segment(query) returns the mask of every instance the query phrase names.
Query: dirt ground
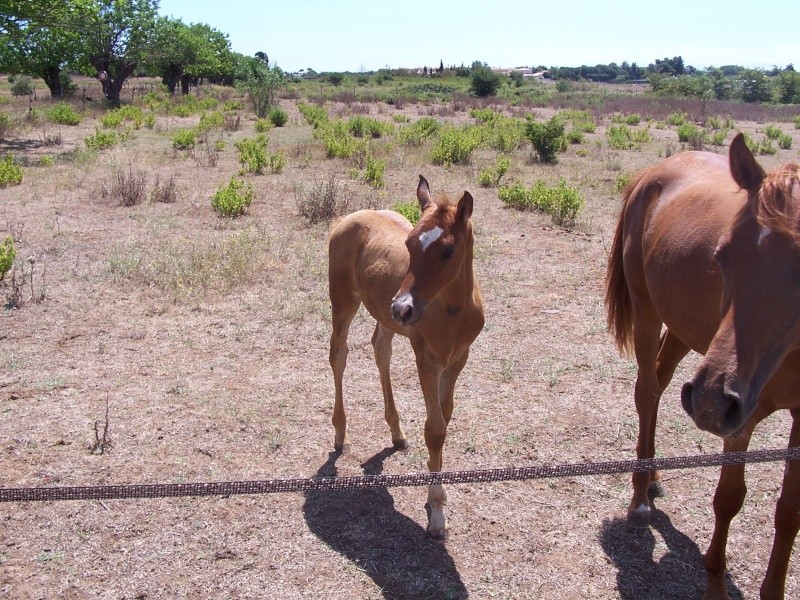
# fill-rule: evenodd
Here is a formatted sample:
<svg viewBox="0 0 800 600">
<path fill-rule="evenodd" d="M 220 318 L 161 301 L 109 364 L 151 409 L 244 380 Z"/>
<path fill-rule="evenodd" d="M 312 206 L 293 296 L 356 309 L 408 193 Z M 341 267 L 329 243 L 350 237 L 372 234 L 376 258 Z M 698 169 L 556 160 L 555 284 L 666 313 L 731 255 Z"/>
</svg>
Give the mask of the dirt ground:
<svg viewBox="0 0 800 600">
<path fill-rule="evenodd" d="M 0 486 L 13 487 L 242 480 L 423 471 L 428 458 L 422 437 L 424 409 L 409 344 L 396 338 L 393 370 L 396 398 L 410 444 L 408 451 L 392 451 L 370 341 L 374 321 L 362 311 L 353 323 L 345 385 L 352 453 L 333 455 L 333 383 L 328 362 L 327 225 L 310 225 L 297 212 L 298 187 L 336 177 L 353 208 L 413 200 L 418 173 L 425 174 L 435 193 L 470 191 L 475 196 L 476 270 L 485 301 L 486 323 L 459 383 L 444 453 L 445 470 L 628 459 L 635 456 L 634 363 L 619 356 L 606 329 L 603 291 L 606 257 L 619 207 L 615 177 L 658 161 L 668 145 L 679 148 L 675 129 L 653 130 L 655 140 L 638 150 L 609 150 L 602 122 L 583 144 L 587 157 L 571 147 L 554 168 L 531 163 L 528 149 L 516 152 L 508 178 L 557 180 L 561 176 L 580 188 L 588 204 L 572 229 L 555 228 L 546 216 L 506 209 L 493 189 L 478 187 L 477 171 L 494 160 L 494 152 L 480 151 L 468 167 L 434 167 L 423 150 L 387 149 L 386 188 L 377 191 L 351 176 L 349 162 L 327 159 L 291 100 L 281 101 L 292 118 L 286 127 L 269 131 L 271 151 L 285 150 L 289 161 L 283 173 L 248 177 L 257 194 L 248 214 L 234 221 L 217 218 L 209 197 L 239 169 L 232 140 L 254 136 L 252 114 L 239 132 L 224 134 L 225 146 L 216 165 L 172 148 L 171 133 L 198 120 L 160 115 L 154 130 L 137 130 L 126 143 L 92 157 L 76 152 L 97 124 L 90 116 L 76 127 L 37 124 L 0 141 L 0 152 L 12 151 L 26 163 L 23 184 L 0 189 L 0 237 L 13 234 L 21 262 L 32 276 L 19 309 L 0 311 Z M 0 506 L 0 598 L 383 598 L 614 599 L 699 598 L 705 583 L 702 555 L 711 536 L 716 469 L 666 472 L 667 496 L 659 500 L 651 528 L 634 530 L 624 520 L 631 489 L 628 475 L 448 486 L 450 531 L 444 545 L 427 539 L 424 488 L 177 499 L 11 503 Z M 768 464 L 748 467 L 748 498 L 732 528 L 729 544 L 729 589 L 733 598 L 755 598 L 766 568 L 783 466 Z M 698 359 L 689 356 L 663 397 L 657 436 L 658 456 L 718 452 L 722 442 L 696 429 L 679 405 L 678 390 Z M 139 169 L 151 184 L 175 177 L 178 201 L 124 207 L 102 191 L 119 169 Z M 788 437 L 789 415 L 778 413 L 756 430 L 751 449 L 785 447 Z M 768 168 L 797 158 L 800 132 L 783 123 L 781 129 L 793 136 L 793 148 L 759 160 Z M 786 584 L 787 598 L 800 598 L 800 575 L 796 555 Z M 432 112 L 429 105 L 407 105 L 402 111 L 412 120 Z M 371 116 L 388 119 L 398 111 L 372 105 Z M 736 123 L 741 129 L 761 133 L 764 123 Z M 54 166 L 38 166 L 40 155 L 56 155 Z M 54 148 L 44 138 L 58 132 L 64 141 Z M 106 452 L 91 452 L 99 435 Z"/>
</svg>

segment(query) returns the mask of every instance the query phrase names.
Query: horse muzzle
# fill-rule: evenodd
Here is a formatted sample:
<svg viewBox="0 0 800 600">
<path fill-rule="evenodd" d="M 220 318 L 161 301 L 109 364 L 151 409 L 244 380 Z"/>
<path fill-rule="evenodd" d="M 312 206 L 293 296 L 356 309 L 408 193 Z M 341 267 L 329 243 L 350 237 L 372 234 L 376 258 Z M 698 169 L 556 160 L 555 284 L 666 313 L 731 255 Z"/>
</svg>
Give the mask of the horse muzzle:
<svg viewBox="0 0 800 600">
<path fill-rule="evenodd" d="M 407 293 L 403 293 L 394 298 L 391 305 L 391 311 L 393 320 L 399 324 L 405 326 L 410 326 L 416 323 L 422 316 L 423 312 L 422 308 L 418 306 L 411 294 Z"/>
<path fill-rule="evenodd" d="M 733 437 L 743 428 L 750 411 L 746 410 L 748 395 L 747 388 L 732 381 L 730 385 L 724 382 L 707 382 L 701 373 L 685 383 L 681 391 L 681 399 L 683 407 L 699 428 L 721 437 Z"/>
</svg>

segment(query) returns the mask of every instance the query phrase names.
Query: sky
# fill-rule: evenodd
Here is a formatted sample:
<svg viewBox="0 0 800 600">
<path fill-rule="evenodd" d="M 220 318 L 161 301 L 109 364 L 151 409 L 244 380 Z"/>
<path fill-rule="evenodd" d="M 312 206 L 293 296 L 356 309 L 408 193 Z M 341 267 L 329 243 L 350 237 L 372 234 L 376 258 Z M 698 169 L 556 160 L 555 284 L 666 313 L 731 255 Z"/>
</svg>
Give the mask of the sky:
<svg viewBox="0 0 800 600">
<path fill-rule="evenodd" d="M 389 68 L 471 64 L 477 60 L 494 67 L 537 66 L 574 66 L 629 62 L 645 66 L 659 58 L 681 56 L 685 64 L 700 68 L 733 64 L 760 68 L 783 67 L 790 63 L 800 68 L 800 38 L 796 0 L 764 0 L 757 2 L 702 0 L 664 0 L 657 2 L 622 0 L 588 1 L 556 0 L 537 2 L 518 0 L 441 0 L 370 0 L 291 0 L 287 1 L 227 0 L 160 0 L 160 14 L 182 19 L 186 23 L 205 23 L 229 35 L 232 50 L 249 56 L 260 50 L 285 71 L 296 72 L 305 69 L 358 72 Z"/>
</svg>

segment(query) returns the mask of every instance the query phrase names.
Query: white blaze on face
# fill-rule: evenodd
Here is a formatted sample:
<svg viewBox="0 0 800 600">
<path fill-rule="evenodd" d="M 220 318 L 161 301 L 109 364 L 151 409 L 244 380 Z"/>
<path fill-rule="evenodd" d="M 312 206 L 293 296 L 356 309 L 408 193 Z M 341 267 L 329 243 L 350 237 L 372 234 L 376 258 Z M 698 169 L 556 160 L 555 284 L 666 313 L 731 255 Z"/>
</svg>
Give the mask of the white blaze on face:
<svg viewBox="0 0 800 600">
<path fill-rule="evenodd" d="M 772 232 L 772 230 L 768 227 L 762 227 L 759 234 L 758 243 L 759 246 L 763 243 L 764 239 L 768 237 Z"/>
<path fill-rule="evenodd" d="M 437 226 L 432 229 L 425 232 L 419 235 L 419 240 L 422 247 L 423 252 L 426 251 L 429 246 L 437 240 L 439 239 L 443 232 L 443 230 Z"/>
</svg>

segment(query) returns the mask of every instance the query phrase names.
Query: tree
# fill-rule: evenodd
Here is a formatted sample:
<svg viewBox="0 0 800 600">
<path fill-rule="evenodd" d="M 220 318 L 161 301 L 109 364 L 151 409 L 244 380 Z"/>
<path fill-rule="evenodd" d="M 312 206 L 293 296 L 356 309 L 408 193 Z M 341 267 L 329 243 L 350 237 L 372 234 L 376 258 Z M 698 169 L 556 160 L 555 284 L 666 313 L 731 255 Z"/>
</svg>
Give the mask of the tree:
<svg viewBox="0 0 800 600">
<path fill-rule="evenodd" d="M 62 70 L 68 65 L 79 67 L 82 43 L 76 32 L 64 27 L 63 23 L 83 6 L 87 0 L 54 0 L 50 2 L 39 2 L 35 0 L 0 0 L 0 71 L 42 77 L 54 98 L 64 94 L 63 85 L 68 79 Z"/>
<path fill-rule="evenodd" d="M 239 85 L 247 91 L 257 116 L 261 118 L 266 117 L 271 106 L 273 106 L 278 88 L 284 83 L 285 79 L 283 72 L 278 66 L 269 67 L 259 58 L 246 56 L 239 54 L 233 54 L 236 64 L 236 79 Z"/>
<path fill-rule="evenodd" d="M 80 39 L 70 31 L 58 30 L 33 23 L 26 23 L 19 26 L 12 34 L 0 36 L 0 72 L 29 75 L 41 78 L 48 87 L 53 98 L 59 98 L 72 91 L 69 87 L 69 79 L 63 69 L 68 65 L 77 66 L 80 60 L 82 43 Z"/>
<path fill-rule="evenodd" d="M 744 69 L 739 73 L 740 93 L 741 98 L 744 102 L 751 103 L 768 102 L 771 98 L 769 81 L 764 72 L 758 69 Z"/>
<path fill-rule="evenodd" d="M 157 18 L 158 0 L 92 0 L 84 5 L 72 17 L 66 25 L 70 29 L 79 33 L 85 41 L 85 60 L 96 72 L 101 79 L 105 96 L 113 106 L 120 106 L 120 90 L 127 79 L 145 60 L 155 38 Z"/>
<path fill-rule="evenodd" d="M 785 104 L 800 104 L 800 73 L 796 72 L 793 68 L 789 69 L 792 65 L 789 65 L 786 69 L 779 73 L 777 77 L 774 81 L 775 96 L 778 103 Z"/>
<path fill-rule="evenodd" d="M 190 28 L 180 20 L 169 17 L 162 17 L 157 21 L 154 33 L 152 48 L 145 61 L 152 73 L 161 77 L 163 83 L 169 90 L 171 94 L 175 94 L 177 85 L 185 72 L 187 65 L 195 61 L 198 50 L 197 40 L 192 36 Z"/>
<path fill-rule="evenodd" d="M 500 76 L 492 70 L 484 66 L 471 69 L 470 80 L 470 91 L 479 97 L 495 96 L 497 90 L 501 83 Z"/>
</svg>

